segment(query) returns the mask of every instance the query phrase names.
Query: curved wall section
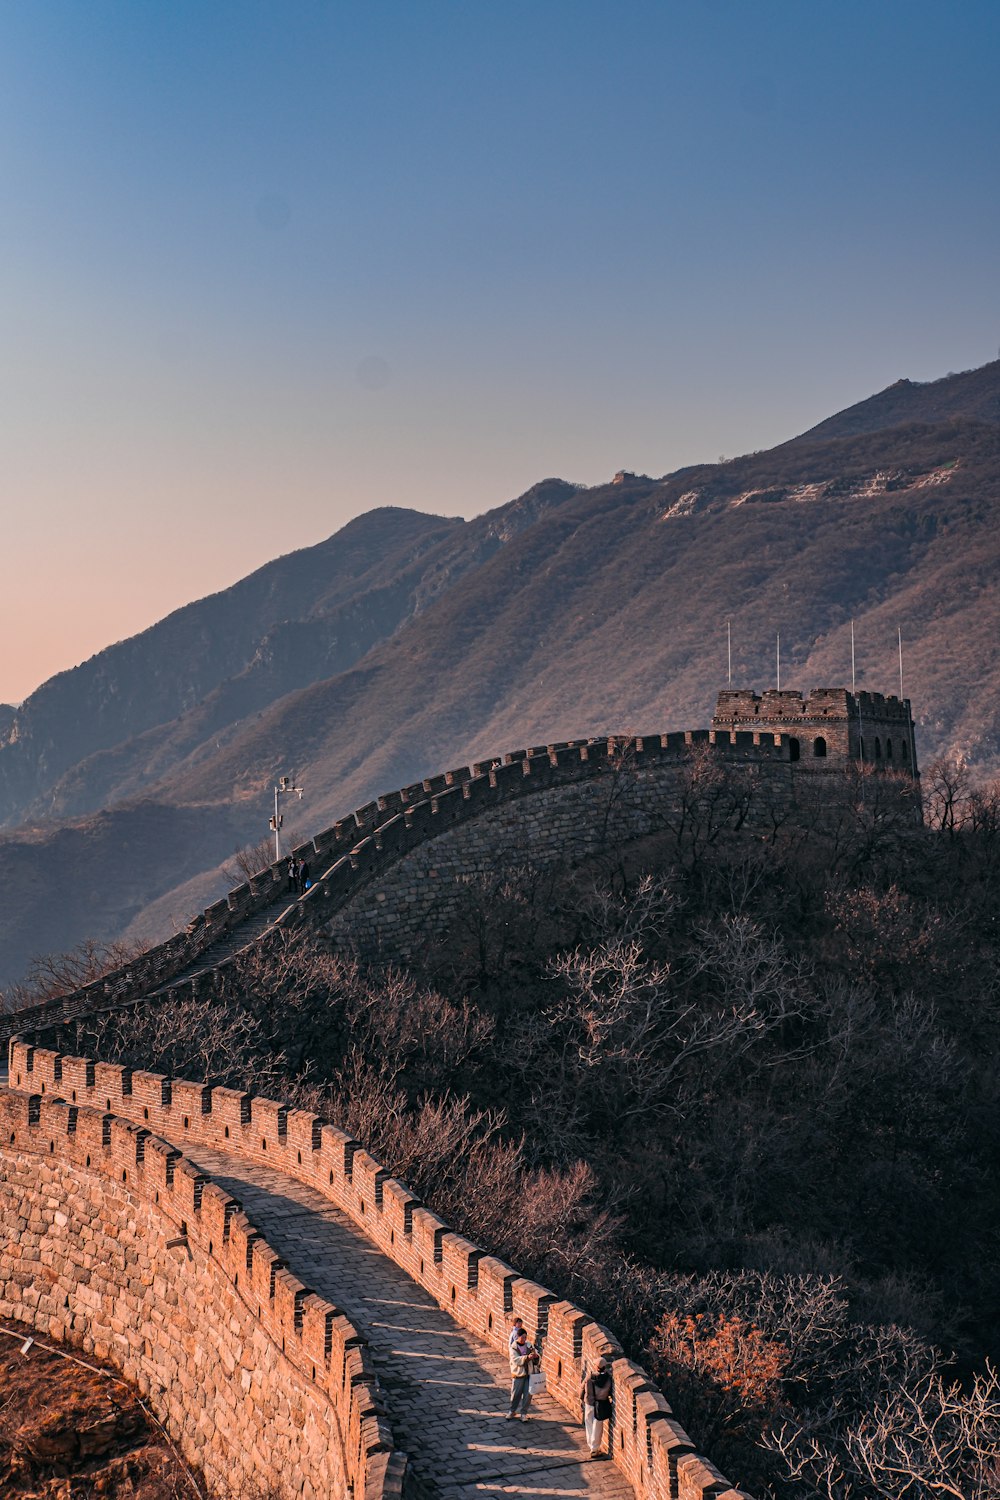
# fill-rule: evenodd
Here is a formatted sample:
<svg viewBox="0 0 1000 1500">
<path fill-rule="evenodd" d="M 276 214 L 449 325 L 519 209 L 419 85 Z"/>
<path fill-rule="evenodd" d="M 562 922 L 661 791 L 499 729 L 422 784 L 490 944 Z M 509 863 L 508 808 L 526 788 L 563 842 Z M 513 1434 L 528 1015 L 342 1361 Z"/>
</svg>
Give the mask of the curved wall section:
<svg viewBox="0 0 1000 1500">
<path fill-rule="evenodd" d="M 679 782 L 690 764 L 686 759 L 665 761 L 627 774 L 554 785 L 528 796 L 509 799 L 420 842 L 343 903 L 324 929 L 337 941 L 363 957 L 405 961 L 418 955 L 448 931 L 456 913 L 469 891 L 469 882 L 519 868 L 538 870 L 582 860 L 619 841 L 636 838 L 662 827 L 667 810 L 676 804 Z"/>
<path fill-rule="evenodd" d="M 771 774 L 783 767 L 787 778 L 791 756 L 788 737 L 773 731 L 738 732 L 699 730 L 640 737 L 623 736 L 529 748 L 441 774 L 379 797 L 296 849 L 320 875 L 308 892 L 286 905 L 284 863 L 276 864 L 207 909 L 184 930 L 120 970 L 64 996 L 8 1016 L 0 1016 L 0 1041 L 15 1033 L 50 1026 L 159 993 L 211 994 L 213 987 L 213 948 L 224 942 L 230 952 L 241 927 L 273 908 L 273 919 L 263 938 L 286 925 L 323 926 L 403 857 L 452 828 L 556 788 L 619 780 L 624 762 L 627 778 L 638 772 L 677 778 L 695 751 L 709 752 L 721 763 L 758 767 Z M 194 978 L 182 978 L 194 963 L 198 965 Z"/>
<path fill-rule="evenodd" d="M 577 1307 L 536 1284 L 454 1232 L 347 1134 L 304 1111 L 242 1093 L 68 1056 L 14 1038 L 8 1051 L 11 1086 L 36 1091 L 31 1100 L 44 1109 L 52 1092 L 126 1118 L 182 1145 L 185 1139 L 218 1148 L 258 1166 L 269 1166 L 311 1186 L 350 1218 L 383 1254 L 400 1266 L 460 1324 L 497 1351 L 506 1355 L 511 1318 L 518 1313 L 539 1336 L 549 1393 L 579 1421 L 581 1380 L 602 1354 L 614 1358 L 615 1401 L 608 1452 L 639 1496 L 662 1500 L 746 1500 L 696 1448 L 643 1368 L 626 1358 L 613 1336 Z"/>
<path fill-rule="evenodd" d="M 400 1490 L 402 1455 L 394 1454 L 362 1342 L 347 1319 L 288 1273 L 233 1200 L 168 1143 L 130 1122 L 55 1097 L 13 1093 L 0 1091 L 0 1312 L 109 1360 L 143 1393 L 191 1463 L 201 1468 L 217 1495 L 257 1489 L 324 1500 L 352 1493 L 372 1499 Z"/>
</svg>

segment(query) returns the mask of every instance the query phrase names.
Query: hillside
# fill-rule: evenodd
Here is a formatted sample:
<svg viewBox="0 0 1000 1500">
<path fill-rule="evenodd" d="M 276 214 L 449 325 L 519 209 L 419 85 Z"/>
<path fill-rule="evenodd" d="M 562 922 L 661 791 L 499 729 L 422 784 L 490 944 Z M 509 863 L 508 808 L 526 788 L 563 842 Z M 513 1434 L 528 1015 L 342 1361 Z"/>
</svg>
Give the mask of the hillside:
<svg viewBox="0 0 1000 1500">
<path fill-rule="evenodd" d="M 347 674 L 311 686 L 278 703 L 217 751 L 184 762 L 158 789 L 167 800 L 187 801 L 199 787 L 215 799 L 241 795 L 268 776 L 275 743 L 296 744 L 296 769 L 311 789 L 310 812 L 326 816 L 406 779 L 498 748 L 620 728 L 674 728 L 706 723 L 725 669 L 725 621 L 732 618 L 735 677 L 762 686 L 773 682 L 774 633 L 783 635 L 783 682 L 790 687 L 844 681 L 850 669 L 849 627 L 856 618 L 860 682 L 892 691 L 898 680 L 894 633 L 899 622 L 907 644 L 907 691 L 916 704 L 924 758 L 947 746 L 960 748 L 985 766 L 995 764 L 1000 744 L 997 716 L 984 713 L 976 672 L 989 660 L 996 621 L 989 588 L 999 561 L 995 506 L 982 499 L 1000 475 L 1000 431 L 970 424 L 962 429 L 906 428 L 858 442 L 841 440 L 696 470 L 664 481 L 636 480 L 581 493 L 548 514 Z"/>
<path fill-rule="evenodd" d="M 949 421 L 980 421 L 994 426 L 1000 424 L 1000 360 L 982 367 L 921 384 L 902 378 L 883 391 L 825 420 L 793 441 L 800 443 L 831 437 L 851 437 L 912 423 L 941 423 Z"/>
<path fill-rule="evenodd" d="M 143 633 L 108 648 L 79 667 L 48 680 L 0 725 L 0 820 L 9 827 L 31 812 L 44 812 L 45 794 L 62 774 L 94 752 L 125 743 L 157 725 L 174 721 L 227 683 L 246 675 L 260 661 L 271 666 L 270 698 L 281 682 L 277 661 L 291 676 L 284 689 L 310 678 L 293 675 L 300 669 L 285 644 L 289 621 L 337 620 L 359 597 L 383 590 L 411 562 L 457 523 L 390 508 L 357 518 L 333 539 L 271 563 L 229 589 L 180 609 Z M 87 808 L 103 805 L 101 799 L 85 804 Z"/>
<path fill-rule="evenodd" d="M 805 688 L 850 680 L 850 621 L 855 619 L 859 685 L 897 690 L 896 627 L 904 633 L 907 696 L 913 700 L 922 762 L 945 750 L 964 754 L 983 775 L 1000 767 L 1000 660 L 995 582 L 1000 562 L 1000 363 L 927 385 L 896 386 L 773 450 L 656 479 L 634 476 L 588 490 L 551 480 L 468 524 L 388 509 L 363 516 L 318 548 L 287 558 L 45 685 L 23 707 L 0 754 L 0 777 L 11 822 L 30 813 L 32 832 L 12 831 L 0 844 L 0 869 L 21 896 L 3 911 L 1 981 L 15 976 L 33 951 L 123 930 L 160 935 L 220 892 L 219 866 L 237 844 L 265 833 L 273 777 L 293 770 L 308 794 L 294 817 L 305 834 L 380 792 L 450 765 L 517 745 L 624 728 L 665 730 L 706 723 L 726 670 L 726 620 L 732 621 L 734 681 L 760 688 L 774 684 L 775 633 L 782 634 L 782 686 Z M 39 892 L 68 885 L 73 895 L 41 928 L 34 913 Z M 200 832 L 194 840 L 168 832 L 173 819 Z M 59 852 L 76 828 L 72 867 Z M 100 807 L 102 838 L 85 834 Z"/>
<path fill-rule="evenodd" d="M 226 591 L 186 607 L 144 633 L 45 683 L 16 713 L 0 746 L 0 813 L 9 828 L 24 819 L 79 815 L 140 794 L 197 747 L 221 747 L 236 727 L 294 689 L 344 671 L 545 511 L 576 489 L 560 480 L 538 484 L 522 498 L 468 524 L 389 507 L 361 516 L 325 542 L 277 560 Z"/>
</svg>

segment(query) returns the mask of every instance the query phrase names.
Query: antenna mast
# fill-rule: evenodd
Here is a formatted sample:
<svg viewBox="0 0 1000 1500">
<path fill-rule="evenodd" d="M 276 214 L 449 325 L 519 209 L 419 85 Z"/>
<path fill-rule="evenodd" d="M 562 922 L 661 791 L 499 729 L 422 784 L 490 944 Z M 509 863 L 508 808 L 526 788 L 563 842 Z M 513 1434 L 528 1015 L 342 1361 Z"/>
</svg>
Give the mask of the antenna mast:
<svg viewBox="0 0 1000 1500">
<path fill-rule="evenodd" d="M 901 631 L 901 627 L 897 626 L 898 647 L 899 661 L 899 695 L 901 702 L 903 699 L 903 661 Z"/>
<path fill-rule="evenodd" d="M 776 663 L 777 689 L 780 693 L 780 631 L 776 636 Z"/>
<path fill-rule="evenodd" d="M 855 647 L 855 624 L 852 618 L 851 625 L 851 659 L 852 681 L 852 694 L 856 693 Z"/>
<path fill-rule="evenodd" d="M 731 631 L 731 620 L 727 620 L 727 637 L 728 659 L 728 685 L 731 689 L 732 683 L 732 654 Z"/>
</svg>

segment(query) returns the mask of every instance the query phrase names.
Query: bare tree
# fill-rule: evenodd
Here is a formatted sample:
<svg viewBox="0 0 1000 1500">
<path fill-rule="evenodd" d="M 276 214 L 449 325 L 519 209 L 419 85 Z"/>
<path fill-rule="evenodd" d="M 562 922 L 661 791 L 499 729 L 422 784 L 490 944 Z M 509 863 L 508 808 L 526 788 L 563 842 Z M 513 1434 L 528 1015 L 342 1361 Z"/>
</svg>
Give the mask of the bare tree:
<svg viewBox="0 0 1000 1500">
<path fill-rule="evenodd" d="M 788 1422 L 764 1436 L 765 1445 L 782 1458 L 791 1481 L 808 1484 L 823 1500 L 853 1500 L 876 1495 L 887 1500 L 921 1500 L 947 1496 L 955 1500 L 994 1500 L 1000 1490 L 1000 1382 L 994 1367 L 987 1365 L 985 1372 L 975 1376 L 969 1389 L 947 1382 L 936 1372 L 900 1382 L 858 1415 L 836 1441 Z"/>
<path fill-rule="evenodd" d="M 615 1090 L 616 1110 L 625 1115 L 682 1111 L 687 1091 L 681 1081 L 695 1063 L 724 1054 L 729 1064 L 789 1017 L 802 1014 L 804 1003 L 794 968 L 777 938 L 766 938 L 748 918 L 734 917 L 696 928 L 699 944 L 690 963 L 687 984 L 676 984 L 669 964 L 647 958 L 638 936 L 617 935 L 587 951 L 578 948 L 553 960 L 550 972 L 564 984 L 563 994 L 547 1008 L 550 1021 L 567 1029 L 568 1043 L 585 1074 L 592 1073 L 602 1088 Z M 705 994 L 689 982 L 703 974 L 712 981 Z"/>
<path fill-rule="evenodd" d="M 260 839 L 242 846 L 235 851 L 230 861 L 222 866 L 222 872 L 226 879 L 230 881 L 234 887 L 248 882 L 256 875 L 270 868 L 274 860 L 273 840 L 269 837 L 265 836 Z"/>
<path fill-rule="evenodd" d="M 744 826 L 758 789 L 758 779 L 753 768 L 724 762 L 710 744 L 691 748 L 674 794 L 662 813 L 664 825 L 673 837 L 677 858 L 688 868 L 696 867 L 709 849 L 713 847 L 727 830 L 738 831 Z"/>
<path fill-rule="evenodd" d="M 970 810 L 969 806 L 972 789 L 968 767 L 965 758 L 944 756 L 934 761 L 921 776 L 925 819 L 931 828 L 952 835 L 965 824 Z"/>
</svg>

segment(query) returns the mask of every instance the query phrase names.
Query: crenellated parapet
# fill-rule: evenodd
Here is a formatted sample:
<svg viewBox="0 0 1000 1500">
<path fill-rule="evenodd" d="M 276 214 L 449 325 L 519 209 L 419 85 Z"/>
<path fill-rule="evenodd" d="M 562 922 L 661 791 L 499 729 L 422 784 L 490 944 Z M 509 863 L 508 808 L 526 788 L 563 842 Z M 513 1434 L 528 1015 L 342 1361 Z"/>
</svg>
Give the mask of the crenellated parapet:
<svg viewBox="0 0 1000 1500">
<path fill-rule="evenodd" d="M 0 1152 L 26 1152 L 35 1160 L 53 1156 L 61 1170 L 99 1161 L 105 1178 L 116 1183 L 119 1170 L 135 1174 L 138 1155 L 156 1166 L 142 1190 L 163 1193 L 174 1223 L 184 1221 L 189 1240 L 217 1258 L 228 1282 L 250 1294 L 276 1343 L 311 1372 L 332 1401 L 338 1393 L 350 1460 L 367 1465 L 366 1492 L 374 1500 L 399 1484 L 400 1462 L 392 1453 L 376 1389 L 369 1389 L 362 1351 L 355 1354 L 350 1383 L 344 1379 L 353 1344 L 337 1313 L 292 1277 L 225 1196 L 182 1156 L 185 1142 L 218 1148 L 251 1165 L 270 1167 L 310 1186 L 343 1213 L 385 1255 L 427 1291 L 456 1322 L 504 1356 L 512 1317 L 519 1314 L 538 1336 L 549 1393 L 578 1421 L 580 1381 L 601 1355 L 612 1357 L 616 1395 L 608 1453 L 638 1494 L 660 1500 L 746 1500 L 698 1450 L 645 1370 L 625 1356 L 615 1337 L 582 1311 L 454 1232 L 348 1134 L 308 1112 L 244 1093 L 69 1056 L 15 1038 L 9 1048 L 10 1084 L 19 1094 L 0 1092 Z"/>
<path fill-rule="evenodd" d="M 549 791 L 653 772 L 680 772 L 696 753 L 709 754 L 721 764 L 777 771 L 793 765 L 793 736 L 769 725 L 732 733 L 706 729 L 642 736 L 619 736 L 530 747 L 454 769 L 383 795 L 340 820 L 293 851 L 320 872 L 309 891 L 291 902 L 284 902 L 285 862 L 277 863 L 208 908 L 185 929 L 130 964 L 75 991 L 14 1015 L 0 1016 L 0 1041 L 6 1041 L 14 1030 L 35 1030 L 155 995 L 207 995 L 214 988 L 212 948 L 273 906 L 275 916 L 264 936 L 297 926 L 325 927 L 374 880 L 414 850 L 459 825 Z"/>
<path fill-rule="evenodd" d="M 172 1140 L 149 1128 L 147 1116 L 162 1114 L 167 1081 L 136 1075 L 50 1054 L 29 1070 L 30 1054 L 22 1048 L 12 1060 L 16 1075 L 42 1087 L 23 1092 L 0 1088 L 0 1312 L 111 1361 L 146 1397 L 186 1454 L 220 1490 L 280 1487 L 293 1472 L 308 1497 L 352 1493 L 373 1500 L 400 1495 L 405 1459 L 395 1449 L 365 1342 L 343 1312 L 312 1292 L 285 1266 L 238 1204 L 192 1163 Z M 180 1083 L 175 1086 L 178 1112 L 203 1107 L 205 1090 Z M 240 1105 L 218 1099 L 215 1118 L 239 1117 Z M 108 1106 L 127 1098 L 134 1078 L 134 1106 L 129 1115 Z M 251 1111 L 254 1129 L 261 1129 L 259 1111 Z"/>
</svg>

